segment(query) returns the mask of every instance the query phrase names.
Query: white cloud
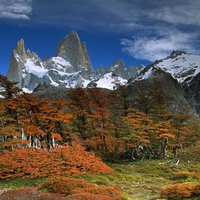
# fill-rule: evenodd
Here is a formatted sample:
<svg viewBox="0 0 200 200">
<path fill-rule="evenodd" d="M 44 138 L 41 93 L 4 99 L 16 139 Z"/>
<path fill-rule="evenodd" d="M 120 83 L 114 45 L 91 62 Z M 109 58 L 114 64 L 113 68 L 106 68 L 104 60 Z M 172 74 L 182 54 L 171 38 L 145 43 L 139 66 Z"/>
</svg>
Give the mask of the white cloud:
<svg viewBox="0 0 200 200">
<path fill-rule="evenodd" d="M 29 19 L 31 14 L 32 14 L 32 0 L 4 0 L 0 1 L 0 18 L 18 19 L 22 19 L 25 20 Z"/>
<path fill-rule="evenodd" d="M 167 22 L 173 24 L 193 25 L 200 25 L 200 14 L 199 10 L 200 2 L 198 1 L 189 1 L 187 0 L 187 1 L 177 4 L 170 5 L 159 7 L 151 10 L 148 14 L 149 18 L 155 20 Z"/>
<path fill-rule="evenodd" d="M 180 3 L 180 0 L 171 0 L 165 1 L 155 0 L 151 1 L 147 0 L 106 0 L 105 2 L 101 0 L 90 0 L 86 3 L 82 0 L 51 0 L 51 4 L 46 0 L 33 0 L 34 8 L 34 12 L 32 16 L 33 23 L 39 25 L 44 24 L 58 26 L 67 26 L 72 29 L 95 30 L 106 32 L 112 31 L 113 32 L 123 33 L 127 34 L 128 31 L 135 32 L 151 29 L 154 24 L 161 23 L 166 23 L 170 26 L 186 25 L 200 25 L 200 15 L 199 8 L 200 4 L 198 1 L 190 0 L 186 0 Z M 29 18 L 29 15 L 25 16 Z"/>
<path fill-rule="evenodd" d="M 197 36 L 198 35 L 189 33 L 178 32 L 176 33 L 166 34 L 154 36 L 143 36 L 135 37 L 131 39 L 121 39 L 121 44 L 123 47 L 123 51 L 127 53 L 131 56 L 137 59 L 143 59 L 151 61 L 153 61 L 164 58 L 170 54 L 173 50 L 180 50 L 185 51 L 188 53 L 197 53 L 197 51 L 194 47 L 194 42 L 196 38 L 197 40 Z"/>
</svg>

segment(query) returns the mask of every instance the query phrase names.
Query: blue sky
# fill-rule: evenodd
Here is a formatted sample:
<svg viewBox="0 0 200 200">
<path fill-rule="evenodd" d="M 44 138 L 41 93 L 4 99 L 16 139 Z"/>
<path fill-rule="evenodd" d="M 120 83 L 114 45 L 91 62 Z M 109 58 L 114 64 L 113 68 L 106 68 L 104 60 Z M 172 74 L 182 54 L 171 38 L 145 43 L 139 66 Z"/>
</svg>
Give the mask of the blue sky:
<svg viewBox="0 0 200 200">
<path fill-rule="evenodd" d="M 86 42 L 90 58 L 95 69 L 101 65 L 105 67 L 109 66 L 115 61 L 123 59 L 127 68 L 133 65 L 138 65 L 142 64 L 147 65 L 158 59 L 161 59 L 167 56 L 174 50 L 180 50 L 195 54 L 200 54 L 200 1 L 190 0 L 151 0 L 62 0 L 0 0 L 0 73 L 6 74 L 9 66 L 10 58 L 18 40 L 23 38 L 25 42 L 25 48 L 37 53 L 42 60 L 47 56 L 54 56 L 57 46 L 61 39 L 67 35 L 73 30 L 77 32 L 82 42 Z"/>
</svg>

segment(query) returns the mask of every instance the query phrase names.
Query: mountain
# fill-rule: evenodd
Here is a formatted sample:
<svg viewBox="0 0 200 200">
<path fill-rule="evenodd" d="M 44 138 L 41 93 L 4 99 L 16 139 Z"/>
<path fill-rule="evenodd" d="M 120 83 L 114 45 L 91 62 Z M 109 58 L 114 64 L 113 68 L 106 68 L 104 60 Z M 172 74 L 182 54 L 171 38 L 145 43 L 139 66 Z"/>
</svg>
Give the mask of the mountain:
<svg viewBox="0 0 200 200">
<path fill-rule="evenodd" d="M 150 72 L 148 77 L 144 75 L 143 79 L 132 81 L 129 82 L 128 87 L 129 93 L 132 98 L 135 98 L 134 89 L 135 88 L 142 90 L 143 94 L 148 93 L 152 89 L 157 90 L 161 89 L 166 95 L 166 99 L 169 103 L 170 102 L 167 108 L 171 113 L 178 112 L 186 113 L 191 114 L 196 114 L 196 112 L 192 107 L 188 101 L 186 97 L 186 93 L 185 92 L 177 80 L 172 77 L 171 74 L 161 69 L 153 67 L 151 67 L 151 70 L 149 69 Z M 162 100 L 159 100 L 160 103 L 164 103 L 165 102 L 160 102 Z M 141 73 L 139 77 L 141 78 Z M 147 72 L 146 75 L 148 74 Z"/>
<path fill-rule="evenodd" d="M 156 61 L 142 70 L 136 77 L 129 80 L 129 84 L 139 81 L 151 79 L 153 77 L 157 77 L 157 73 L 158 71 L 162 71 L 167 73 L 173 77 L 179 85 L 182 90 L 183 90 L 182 95 L 187 101 L 193 110 L 199 115 L 200 115 L 200 83 L 199 85 L 200 77 L 200 56 L 198 55 L 189 54 L 185 52 L 177 51 L 173 51 L 170 55 L 163 59 L 159 60 Z M 168 94 L 172 93 L 175 91 L 172 89 L 167 91 Z M 178 92 L 177 95 L 179 94 Z"/>
<path fill-rule="evenodd" d="M 139 76 L 137 76 L 136 80 L 146 79 L 152 75 L 153 69 L 160 69 L 171 74 L 173 78 L 174 78 L 181 84 L 185 84 L 185 83 L 189 84 L 192 80 L 200 71 L 200 56 L 198 55 L 188 54 L 184 52 L 178 51 L 173 51 L 169 56 L 163 59 L 155 61 L 153 64 L 149 65 L 146 69 L 141 72 Z"/>
<path fill-rule="evenodd" d="M 141 82 L 147 86 L 152 82 L 158 84 L 169 96 L 173 103 L 174 102 L 171 109 L 177 110 L 181 110 L 181 104 L 190 113 L 195 112 L 200 115 L 200 56 L 186 53 L 187 52 L 174 51 L 167 57 L 156 61 L 147 67 L 143 66 L 131 66 L 128 70 L 126 67 L 123 60 L 115 61 L 111 65 L 106 67 L 100 66 L 96 71 L 94 70 L 87 50 L 86 43 L 81 41 L 78 35 L 75 31 L 71 31 L 68 35 L 61 40 L 58 45 L 54 56 L 43 60 L 34 52 L 25 49 L 25 44 L 23 39 L 19 40 L 11 56 L 9 69 L 6 76 L 7 76 L 9 80 L 18 82 L 18 86 L 27 92 L 40 91 L 52 88 L 72 88 L 78 85 L 85 87 L 90 87 L 97 86 L 97 87 L 114 90 L 117 84 L 127 85 L 129 89 L 131 85 Z"/>
<path fill-rule="evenodd" d="M 27 92 L 33 92 L 35 88 L 42 85 L 55 87 L 60 86 L 68 88 L 73 87 L 77 85 L 81 85 L 84 87 L 90 87 L 94 85 L 104 88 L 111 89 L 115 88 L 115 84 L 125 84 L 130 77 L 135 76 L 145 67 L 143 66 L 135 67 L 131 67 L 130 70 L 127 70 L 124 64 L 123 60 L 118 61 L 114 62 L 110 67 L 104 68 L 100 66 L 97 71 L 94 71 L 87 49 L 85 41 L 82 44 L 78 35 L 75 31 L 71 31 L 67 36 L 60 41 L 57 47 L 56 52 L 54 57 L 48 58 L 42 61 L 39 56 L 35 53 L 28 50 L 26 52 L 25 47 L 24 40 L 22 39 L 18 41 L 16 47 L 13 52 L 11 56 L 10 64 L 9 69 L 6 75 L 10 81 L 18 81 L 18 86 Z"/>
</svg>

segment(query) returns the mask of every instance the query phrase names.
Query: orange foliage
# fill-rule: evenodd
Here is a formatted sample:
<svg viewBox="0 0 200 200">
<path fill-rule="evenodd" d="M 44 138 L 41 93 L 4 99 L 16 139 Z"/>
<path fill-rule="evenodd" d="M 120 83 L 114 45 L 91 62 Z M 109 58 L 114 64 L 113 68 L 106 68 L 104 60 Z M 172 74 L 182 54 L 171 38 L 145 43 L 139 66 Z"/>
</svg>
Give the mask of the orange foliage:
<svg viewBox="0 0 200 200">
<path fill-rule="evenodd" d="M 69 102 L 63 99 L 59 99 L 55 101 L 47 99 L 40 99 L 37 95 L 24 93 L 17 87 L 15 82 L 11 82 L 7 78 L 0 75 L 0 84 L 5 90 L 0 91 L 4 98 L 0 98 L 0 138 L 1 136 L 0 147 L 2 152 L 6 149 L 14 150 L 14 148 L 32 146 L 38 148 L 46 148 L 51 149 L 64 143 L 75 141 L 86 146 L 87 150 L 93 150 L 102 155 L 118 154 L 134 150 L 137 154 L 136 148 L 141 147 L 140 149 L 142 158 L 156 158 L 167 157 L 171 151 L 177 158 L 180 149 L 181 151 L 187 149 L 187 153 L 182 154 L 182 156 L 188 155 L 196 159 L 200 157 L 198 144 L 199 136 L 199 130 L 198 121 L 191 126 L 190 116 L 183 114 L 168 114 L 166 109 L 169 103 L 163 91 L 155 85 L 151 85 L 150 90 L 146 91 L 148 95 L 144 94 L 141 85 L 136 92 L 137 97 L 134 101 L 129 98 L 126 88 L 118 86 L 118 92 L 112 91 L 113 92 L 104 91 L 95 87 L 87 89 L 79 87 L 70 90 L 69 94 Z M 134 104 L 136 108 L 131 108 Z"/>
<path fill-rule="evenodd" d="M 184 198 L 199 197 L 200 195 L 199 188 L 200 190 L 200 183 L 196 184 L 191 184 L 184 183 L 180 184 L 173 184 L 163 189 L 160 194 L 161 197 L 167 197 L 171 199 L 177 199 Z"/>
<path fill-rule="evenodd" d="M 52 137 L 58 140 L 58 141 L 62 141 L 62 139 L 61 135 L 56 133 L 52 133 Z"/>
<path fill-rule="evenodd" d="M 22 126 L 24 130 L 26 133 L 26 134 L 31 135 L 46 135 L 46 133 L 37 126 L 33 125 L 28 125 L 26 124 L 25 126 L 25 124 Z"/>
<path fill-rule="evenodd" d="M 1 200 L 18 200 L 16 199 L 25 200 L 56 200 L 60 200 L 64 199 L 61 194 L 57 194 L 51 193 L 53 194 L 48 193 L 44 193 L 39 191 L 35 188 L 19 188 L 21 189 L 12 190 L 8 190 L 3 192 L 0 197 Z"/>
<path fill-rule="evenodd" d="M 57 148 L 51 151 L 44 150 L 22 149 L 17 149 L 13 152 L 6 152 L 0 156 L 0 160 L 1 166 L 0 175 L 0 179 L 4 179 L 9 180 L 7 179 L 22 178 L 28 178 L 45 177 L 65 175 L 75 175 L 87 173 L 101 174 L 102 173 L 110 173 L 114 171 L 100 160 L 102 159 L 93 156 L 95 155 L 85 151 L 83 147 L 77 144 L 72 145 L 74 146 L 65 145 L 67 146 L 61 148 Z"/>
<path fill-rule="evenodd" d="M 57 177 L 55 178 L 50 178 L 46 180 L 46 182 L 41 185 L 40 189 L 47 189 L 48 191 L 61 194 L 68 197 L 65 199 L 84 200 L 102 199 L 111 200 L 120 200 L 124 199 L 121 195 L 121 190 L 117 187 L 106 187 L 96 186 L 85 180 L 66 177 Z"/>
</svg>

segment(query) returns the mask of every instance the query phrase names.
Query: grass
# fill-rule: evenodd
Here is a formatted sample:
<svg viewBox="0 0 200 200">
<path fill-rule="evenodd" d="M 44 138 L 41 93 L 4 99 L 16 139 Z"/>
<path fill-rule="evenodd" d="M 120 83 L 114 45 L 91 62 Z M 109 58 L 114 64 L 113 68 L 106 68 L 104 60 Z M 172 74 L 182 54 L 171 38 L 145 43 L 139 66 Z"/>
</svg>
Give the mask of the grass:
<svg viewBox="0 0 200 200">
<path fill-rule="evenodd" d="M 115 169 L 115 171 L 113 174 L 103 175 L 84 175 L 82 176 L 83 178 L 91 181 L 95 184 L 99 185 L 105 185 L 109 186 L 112 185 L 116 185 L 120 187 L 124 195 L 128 199 L 139 199 L 143 200 L 153 198 L 159 197 L 160 190 L 165 186 L 169 184 L 170 184 L 171 181 L 163 177 L 163 171 L 162 169 L 158 169 L 157 170 L 155 161 L 144 161 L 144 162 L 124 164 L 123 165 L 115 164 L 110 164 L 111 167 Z"/>
<path fill-rule="evenodd" d="M 161 164 L 166 161 L 146 160 L 142 162 L 137 162 L 122 164 L 107 164 L 115 170 L 115 172 L 111 174 L 97 175 L 86 174 L 81 176 L 81 178 L 88 180 L 92 183 L 98 185 L 108 186 L 112 186 L 116 185 L 121 188 L 123 194 L 127 199 L 140 200 L 144 200 L 155 199 L 159 197 L 159 194 L 162 188 L 171 184 L 184 182 L 191 183 L 199 182 L 200 178 L 200 163 L 182 163 L 180 162 L 178 166 L 172 166 L 171 163 Z M 7 181 L 0 181 L 0 190 L 6 188 L 14 188 L 12 189 L 23 187 L 36 187 L 46 179 L 19 179 Z M 197 174 L 195 177 L 194 173 Z"/>
<path fill-rule="evenodd" d="M 171 166 L 171 164 L 160 164 L 166 161 L 145 160 L 147 161 L 122 164 L 108 164 L 116 170 L 113 174 L 103 175 L 82 175 L 83 178 L 92 182 L 98 185 L 105 185 L 109 186 L 112 185 L 116 185 L 120 187 L 124 195 L 127 199 L 142 200 L 154 199 L 158 198 L 160 193 L 161 189 L 169 185 L 174 183 L 185 182 L 189 182 L 194 183 L 199 181 L 199 178 L 189 175 L 192 173 L 186 173 L 178 175 L 176 173 L 184 171 L 185 172 L 190 172 L 196 170 L 197 173 L 200 172 L 200 164 L 196 163 L 184 164 L 181 163 L 177 166 Z"/>
<path fill-rule="evenodd" d="M 25 179 L 15 179 L 7 181 L 3 180 L 0 180 L 0 190 L 7 188 L 13 189 L 17 189 L 23 187 L 34 187 L 38 186 L 40 182 L 45 180 L 44 178 L 32 179 L 27 178 Z"/>
</svg>

